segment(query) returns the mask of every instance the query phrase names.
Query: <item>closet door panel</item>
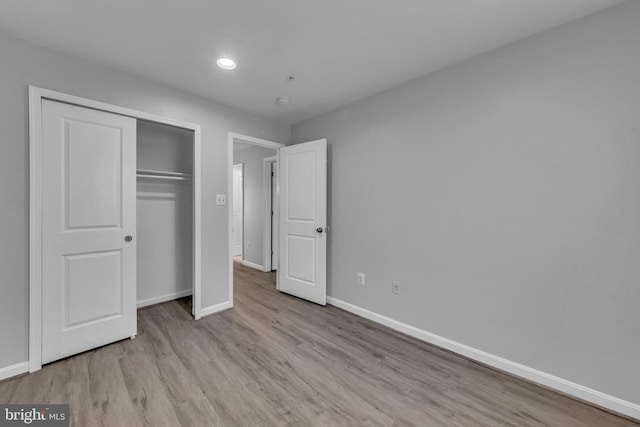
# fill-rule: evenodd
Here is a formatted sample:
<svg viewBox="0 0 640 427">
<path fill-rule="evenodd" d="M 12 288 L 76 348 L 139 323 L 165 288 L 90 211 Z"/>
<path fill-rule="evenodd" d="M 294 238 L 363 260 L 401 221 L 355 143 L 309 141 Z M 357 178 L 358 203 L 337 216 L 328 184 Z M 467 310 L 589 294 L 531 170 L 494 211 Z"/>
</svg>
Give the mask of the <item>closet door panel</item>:
<svg viewBox="0 0 640 427">
<path fill-rule="evenodd" d="M 87 123 L 74 120 L 66 120 L 65 125 L 66 176 L 67 220 L 68 228 L 97 227 L 120 227 L 122 214 L 121 210 L 122 204 L 121 196 L 122 180 L 122 129 L 95 123 Z"/>
<path fill-rule="evenodd" d="M 136 120 L 131 118 L 71 105 L 45 100 L 42 104 L 43 167 L 42 244 L 43 255 L 42 362 L 46 363 L 132 336 L 136 334 L 136 244 L 135 240 L 136 192 L 135 172 L 136 154 Z"/>
<path fill-rule="evenodd" d="M 122 298 L 123 289 L 122 270 L 122 252 L 117 250 L 95 253 L 65 256 L 64 286 L 65 324 L 65 328 L 76 327 L 94 321 L 114 316 L 119 316 L 123 315 Z"/>
</svg>

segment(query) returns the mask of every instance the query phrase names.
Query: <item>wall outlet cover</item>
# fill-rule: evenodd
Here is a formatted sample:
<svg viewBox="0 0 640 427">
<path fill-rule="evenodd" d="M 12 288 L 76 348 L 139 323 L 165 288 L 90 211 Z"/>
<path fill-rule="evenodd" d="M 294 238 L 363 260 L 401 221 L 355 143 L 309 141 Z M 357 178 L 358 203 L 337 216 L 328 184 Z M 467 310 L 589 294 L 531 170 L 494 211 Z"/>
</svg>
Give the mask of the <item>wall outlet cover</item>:
<svg viewBox="0 0 640 427">
<path fill-rule="evenodd" d="M 217 194 L 216 197 L 216 205 L 220 206 L 222 205 L 226 205 L 226 195 L 224 194 Z"/>
<path fill-rule="evenodd" d="M 392 282 L 392 292 L 399 295 L 401 293 L 400 290 L 400 282 L 396 281 Z"/>
</svg>

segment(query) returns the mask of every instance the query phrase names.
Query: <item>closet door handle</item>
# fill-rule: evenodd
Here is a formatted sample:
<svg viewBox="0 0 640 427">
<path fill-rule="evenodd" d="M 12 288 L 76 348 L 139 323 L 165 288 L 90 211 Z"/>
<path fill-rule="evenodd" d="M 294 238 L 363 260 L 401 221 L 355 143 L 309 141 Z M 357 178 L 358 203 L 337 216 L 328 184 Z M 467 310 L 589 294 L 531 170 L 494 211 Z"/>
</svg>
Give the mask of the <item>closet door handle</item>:
<svg viewBox="0 0 640 427">
<path fill-rule="evenodd" d="M 131 242 L 133 239 L 134 238 L 130 235 L 128 235 L 124 237 L 124 241 L 127 242 Z"/>
</svg>

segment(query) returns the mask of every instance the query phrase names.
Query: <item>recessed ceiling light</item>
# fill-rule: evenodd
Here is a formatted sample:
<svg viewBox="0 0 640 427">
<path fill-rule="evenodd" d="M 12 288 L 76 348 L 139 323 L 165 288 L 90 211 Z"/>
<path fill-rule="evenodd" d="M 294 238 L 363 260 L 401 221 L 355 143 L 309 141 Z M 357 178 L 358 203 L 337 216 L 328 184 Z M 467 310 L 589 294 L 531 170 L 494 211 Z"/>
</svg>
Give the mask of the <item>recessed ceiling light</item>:
<svg viewBox="0 0 640 427">
<path fill-rule="evenodd" d="M 287 105 L 290 101 L 290 99 L 286 97 L 280 96 L 278 98 L 277 96 L 275 103 L 278 105 L 282 106 Z"/>
<path fill-rule="evenodd" d="M 234 60 L 224 57 L 220 57 L 222 58 L 218 58 L 216 62 L 219 67 L 226 70 L 232 70 L 236 68 L 236 64 Z"/>
</svg>

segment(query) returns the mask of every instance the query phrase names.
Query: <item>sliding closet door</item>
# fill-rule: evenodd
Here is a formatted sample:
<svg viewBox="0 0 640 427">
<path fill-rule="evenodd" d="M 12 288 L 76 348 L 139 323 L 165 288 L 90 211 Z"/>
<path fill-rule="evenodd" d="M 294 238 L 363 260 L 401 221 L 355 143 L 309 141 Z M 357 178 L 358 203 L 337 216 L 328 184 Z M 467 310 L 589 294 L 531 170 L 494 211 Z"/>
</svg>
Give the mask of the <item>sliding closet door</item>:
<svg viewBox="0 0 640 427">
<path fill-rule="evenodd" d="M 51 101 L 44 100 L 42 104 L 43 167 L 42 230 L 43 275 L 42 322 L 42 362 L 46 363 L 132 336 L 136 334 L 136 248 L 135 244 L 136 204 L 136 119 Z"/>
</svg>

